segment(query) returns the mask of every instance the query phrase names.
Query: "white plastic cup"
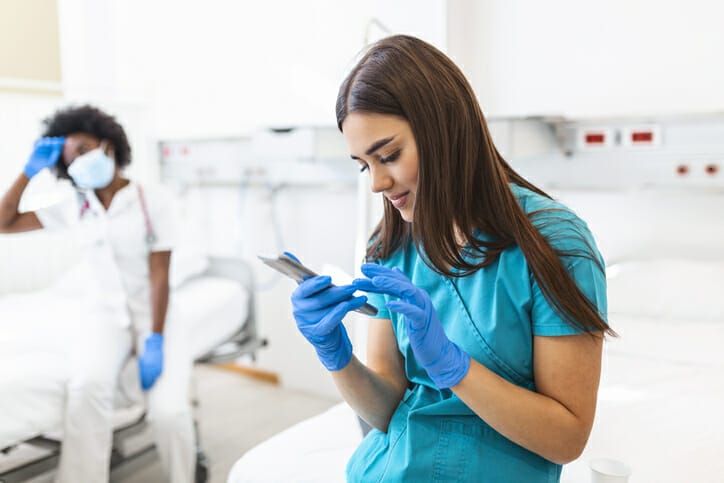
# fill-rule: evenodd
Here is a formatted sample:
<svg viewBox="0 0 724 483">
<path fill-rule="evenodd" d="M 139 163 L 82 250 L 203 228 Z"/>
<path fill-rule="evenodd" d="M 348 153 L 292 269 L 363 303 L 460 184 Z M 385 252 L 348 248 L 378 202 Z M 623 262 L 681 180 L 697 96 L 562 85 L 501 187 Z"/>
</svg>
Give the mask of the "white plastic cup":
<svg viewBox="0 0 724 483">
<path fill-rule="evenodd" d="M 631 474 L 631 469 L 623 462 L 617 460 L 604 458 L 601 458 L 590 461 L 589 466 L 591 470 L 591 483 L 627 483 Z"/>
</svg>

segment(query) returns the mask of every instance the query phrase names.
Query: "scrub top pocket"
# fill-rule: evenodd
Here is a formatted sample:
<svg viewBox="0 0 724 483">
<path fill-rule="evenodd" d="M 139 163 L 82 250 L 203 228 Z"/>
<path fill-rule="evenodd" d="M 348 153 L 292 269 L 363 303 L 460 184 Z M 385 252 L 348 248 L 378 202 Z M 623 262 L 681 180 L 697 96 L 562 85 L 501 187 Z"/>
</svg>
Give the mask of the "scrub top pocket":
<svg viewBox="0 0 724 483">
<path fill-rule="evenodd" d="M 433 483 L 482 481 L 489 483 L 527 482 L 532 483 L 551 483 L 559 481 L 560 471 L 559 467 L 519 446 L 502 436 L 485 423 L 472 416 L 466 417 L 445 418 L 441 420 L 437 445 L 434 451 L 432 470 L 432 479 Z"/>
<path fill-rule="evenodd" d="M 402 462 L 397 460 L 397 454 L 398 444 L 407 431 L 407 424 L 410 408 L 403 398 L 390 421 L 387 433 L 374 429 L 369 432 L 350 459 L 346 469 L 346 482 L 379 482 L 386 481 L 385 476 L 389 470 Z"/>
</svg>

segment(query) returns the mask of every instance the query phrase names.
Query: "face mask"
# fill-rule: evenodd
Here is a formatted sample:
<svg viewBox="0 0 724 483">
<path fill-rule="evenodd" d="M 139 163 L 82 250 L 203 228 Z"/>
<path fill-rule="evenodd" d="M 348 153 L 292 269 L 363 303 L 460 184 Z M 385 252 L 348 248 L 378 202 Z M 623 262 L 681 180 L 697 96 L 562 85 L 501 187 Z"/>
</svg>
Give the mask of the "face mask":
<svg viewBox="0 0 724 483">
<path fill-rule="evenodd" d="M 115 162 L 103 152 L 102 146 L 77 157 L 70 165 L 67 170 L 69 175 L 77 186 L 82 189 L 99 189 L 104 188 L 109 185 L 113 178 L 115 171 Z"/>
</svg>

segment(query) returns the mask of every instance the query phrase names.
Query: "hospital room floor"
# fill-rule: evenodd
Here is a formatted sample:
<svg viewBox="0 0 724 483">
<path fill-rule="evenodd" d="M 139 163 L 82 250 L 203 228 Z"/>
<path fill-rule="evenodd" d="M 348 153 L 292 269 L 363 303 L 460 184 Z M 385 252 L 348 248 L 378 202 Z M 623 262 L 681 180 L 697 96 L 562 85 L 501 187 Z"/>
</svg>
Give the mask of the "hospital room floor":
<svg viewBox="0 0 724 483">
<path fill-rule="evenodd" d="M 231 467 L 248 449 L 297 422 L 324 411 L 338 402 L 334 400 L 298 391 L 285 389 L 277 385 L 261 381 L 226 370 L 204 365 L 197 365 L 195 369 L 196 382 L 200 399 L 199 419 L 203 449 L 209 461 L 210 477 L 207 483 L 225 483 Z M 147 458 L 143 457 L 115 472 L 111 481 L 115 483 L 156 483 L 164 481 L 160 465 L 156 456 L 152 454 Z M 28 481 L 32 483 L 52 483 L 52 472 Z"/>
</svg>

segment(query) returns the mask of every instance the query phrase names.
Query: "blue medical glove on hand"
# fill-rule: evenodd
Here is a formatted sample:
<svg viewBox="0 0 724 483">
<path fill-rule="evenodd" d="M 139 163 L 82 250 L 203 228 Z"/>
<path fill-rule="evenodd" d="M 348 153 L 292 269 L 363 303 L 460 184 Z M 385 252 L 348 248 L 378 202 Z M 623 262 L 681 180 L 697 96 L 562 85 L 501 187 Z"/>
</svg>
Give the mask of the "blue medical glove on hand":
<svg viewBox="0 0 724 483">
<path fill-rule="evenodd" d="M 356 279 L 352 285 L 362 291 L 391 295 L 400 299 L 386 303 L 389 309 L 403 315 L 410 343 L 417 360 L 425 369 L 432 380 L 438 388 L 443 389 L 457 385 L 467 374 L 470 366 L 470 356 L 447 337 L 429 296 L 424 290 L 418 288 L 397 268 L 391 269 L 375 264 L 363 264 L 362 271 L 368 279 Z"/>
<path fill-rule="evenodd" d="M 32 152 L 25 166 L 24 171 L 25 175 L 29 178 L 34 177 L 37 173 L 46 168 L 52 167 L 58 160 L 62 150 L 63 145 L 65 141 L 65 137 L 45 137 L 36 141 Z"/>
<path fill-rule="evenodd" d="M 161 374 L 163 369 L 163 334 L 154 333 L 145 340 L 145 346 L 144 351 L 139 360 L 139 369 L 141 386 L 144 391 L 151 388 Z"/>
<path fill-rule="evenodd" d="M 346 314 L 362 306 L 367 300 L 366 296 L 352 297 L 356 289 L 352 285 L 342 286 L 331 286 L 331 278 L 327 276 L 317 276 L 305 280 L 299 284 L 292 294 L 291 300 L 293 308 L 293 314 L 298 328 L 304 336 L 314 347 L 320 360 L 329 371 L 341 370 L 349 364 L 352 356 L 352 346 L 342 321 Z"/>
</svg>

